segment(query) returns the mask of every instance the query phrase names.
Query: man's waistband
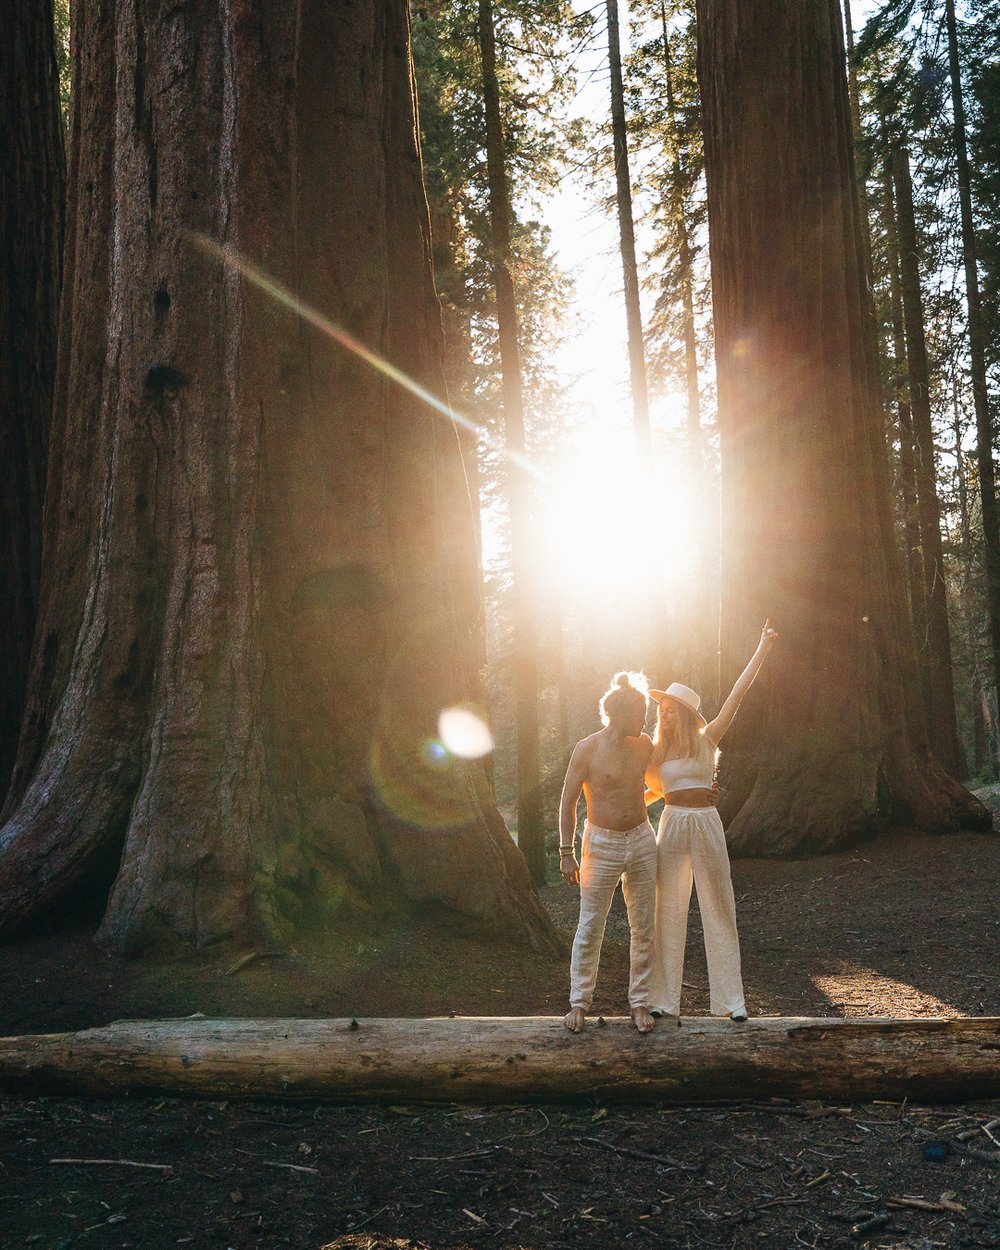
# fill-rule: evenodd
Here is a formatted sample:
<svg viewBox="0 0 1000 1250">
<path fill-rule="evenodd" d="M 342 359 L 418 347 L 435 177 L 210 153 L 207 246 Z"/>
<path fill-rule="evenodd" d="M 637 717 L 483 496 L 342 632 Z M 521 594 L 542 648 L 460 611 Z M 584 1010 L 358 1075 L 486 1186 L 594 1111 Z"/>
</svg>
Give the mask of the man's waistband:
<svg viewBox="0 0 1000 1250">
<path fill-rule="evenodd" d="M 606 833 L 613 836 L 626 838 L 643 830 L 648 829 L 652 832 L 652 827 L 648 819 L 646 819 L 638 825 L 626 830 L 617 830 L 595 825 L 588 820 L 585 824 L 584 833 L 588 830 L 601 833 Z"/>
</svg>

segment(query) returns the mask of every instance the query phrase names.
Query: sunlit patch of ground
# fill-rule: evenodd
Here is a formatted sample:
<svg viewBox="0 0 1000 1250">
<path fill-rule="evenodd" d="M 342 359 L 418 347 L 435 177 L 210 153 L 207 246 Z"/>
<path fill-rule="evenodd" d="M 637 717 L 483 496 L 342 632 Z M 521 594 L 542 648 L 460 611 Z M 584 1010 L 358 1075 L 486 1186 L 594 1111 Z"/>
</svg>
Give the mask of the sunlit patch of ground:
<svg viewBox="0 0 1000 1250">
<path fill-rule="evenodd" d="M 1000 804 L 1000 782 L 995 782 L 983 787 L 975 789 L 972 793 L 995 812 Z"/>
<path fill-rule="evenodd" d="M 831 1014 L 839 1014 L 847 1017 L 892 1015 L 909 1017 L 938 1016 L 961 1014 L 954 1003 L 946 1001 L 903 981 L 897 980 L 862 966 L 845 964 L 840 972 L 823 974 L 813 974 L 812 980 L 816 987 L 829 1001 Z"/>
</svg>

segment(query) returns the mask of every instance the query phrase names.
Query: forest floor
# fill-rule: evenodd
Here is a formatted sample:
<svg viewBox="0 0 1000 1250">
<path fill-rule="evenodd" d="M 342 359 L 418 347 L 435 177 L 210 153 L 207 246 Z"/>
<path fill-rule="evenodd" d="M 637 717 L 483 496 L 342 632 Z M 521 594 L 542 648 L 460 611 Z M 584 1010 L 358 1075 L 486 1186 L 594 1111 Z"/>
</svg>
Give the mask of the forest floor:
<svg viewBox="0 0 1000 1250">
<path fill-rule="evenodd" d="M 595 1100 L 569 1105 L 343 1107 L 275 1102 L 199 1102 L 153 1096 L 118 1101 L 0 1096 L 0 1247 L 161 1250 L 180 1246 L 312 1250 L 554 1250 L 619 1246 L 876 1248 L 1000 1247 L 1000 1101 L 927 1108 L 887 1103 L 743 1103 L 707 1106 L 606 1106 Z M 932 836 L 899 832 L 853 851 L 801 861 L 738 860 L 733 864 L 748 1002 L 752 1015 L 879 1016 L 1000 1015 L 1000 836 Z M 129 962 L 100 952 L 86 933 L 49 934 L 0 947 L 0 1035 L 79 1029 L 121 1018 L 185 1016 L 374 1016 L 562 1014 L 566 1009 L 567 959 L 478 944 L 423 924 L 355 940 L 337 951 L 311 949 L 242 965 L 218 955 L 161 964 Z M 628 929 L 619 893 L 608 926 L 594 1015 L 624 1015 Z M 684 1014 L 707 1013 L 707 981 L 696 907 L 690 924 Z M 554 921 L 570 937 L 576 921 L 576 891 L 554 884 L 542 893 Z M 1000 789 L 982 796 L 1000 811 Z"/>
</svg>

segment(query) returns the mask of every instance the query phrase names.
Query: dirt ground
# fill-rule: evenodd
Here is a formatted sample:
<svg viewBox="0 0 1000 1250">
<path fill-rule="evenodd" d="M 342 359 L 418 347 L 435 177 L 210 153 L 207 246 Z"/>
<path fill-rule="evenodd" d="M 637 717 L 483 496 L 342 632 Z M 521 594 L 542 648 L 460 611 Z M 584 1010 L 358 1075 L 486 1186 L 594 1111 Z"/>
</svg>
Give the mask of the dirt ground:
<svg viewBox="0 0 1000 1250">
<path fill-rule="evenodd" d="M 0 1097 L 0 1246 L 49 1248 L 294 1247 L 303 1250 L 457 1250 L 467 1247 L 537 1250 L 608 1246 L 834 1248 L 1000 1247 L 1000 1101 L 955 1107 L 770 1103 L 636 1108 L 600 1105 L 339 1107 L 315 1104 L 190 1102 L 161 1096 L 120 1101 Z M 794 862 L 739 860 L 734 865 L 748 1004 L 754 1015 L 1000 1015 L 1000 836 L 895 834 L 853 852 Z M 474 943 L 421 924 L 351 941 L 337 951 L 309 949 L 234 967 L 232 956 L 152 965 L 108 957 L 81 931 L 26 939 L 0 948 L 0 1034 L 78 1029 L 122 1018 L 204 1015 L 372 1016 L 561 1014 L 566 1008 L 567 960 Z M 609 923 L 594 1014 L 619 1015 L 626 1011 L 627 927 L 619 894 Z M 690 924 L 684 1014 L 707 1012 L 707 982 L 696 907 Z M 555 884 L 543 893 L 555 922 L 570 935 L 575 924 L 576 892 Z"/>
</svg>

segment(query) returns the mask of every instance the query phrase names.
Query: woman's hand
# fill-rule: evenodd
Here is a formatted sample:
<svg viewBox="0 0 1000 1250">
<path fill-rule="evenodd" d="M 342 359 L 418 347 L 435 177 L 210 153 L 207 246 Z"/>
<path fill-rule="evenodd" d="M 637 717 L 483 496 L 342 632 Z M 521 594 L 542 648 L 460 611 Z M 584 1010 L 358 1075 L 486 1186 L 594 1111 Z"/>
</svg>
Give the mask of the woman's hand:
<svg viewBox="0 0 1000 1250">
<path fill-rule="evenodd" d="M 778 633 L 771 625 L 770 618 L 767 618 L 762 629 L 759 646 L 768 651 L 779 636 Z"/>
</svg>

